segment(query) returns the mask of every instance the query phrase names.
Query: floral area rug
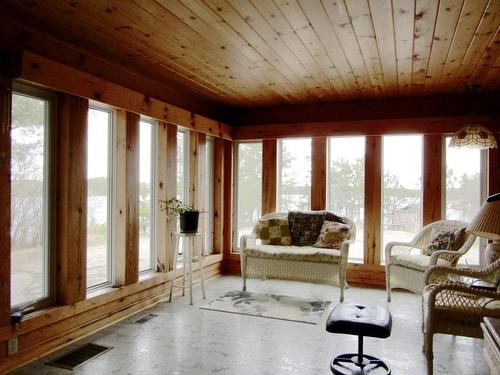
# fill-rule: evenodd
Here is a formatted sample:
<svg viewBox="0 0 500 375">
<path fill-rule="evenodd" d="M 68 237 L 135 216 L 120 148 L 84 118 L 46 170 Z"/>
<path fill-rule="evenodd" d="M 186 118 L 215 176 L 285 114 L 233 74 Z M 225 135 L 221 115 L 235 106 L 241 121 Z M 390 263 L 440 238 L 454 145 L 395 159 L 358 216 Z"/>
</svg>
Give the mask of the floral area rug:
<svg viewBox="0 0 500 375">
<path fill-rule="evenodd" d="M 275 319 L 299 322 L 311 324 L 318 324 L 323 313 L 327 310 L 331 303 L 330 301 L 317 300 L 270 294 L 262 294 L 245 291 L 231 291 L 201 307 L 201 309 L 220 311 L 231 313 L 263 317 Z"/>
</svg>

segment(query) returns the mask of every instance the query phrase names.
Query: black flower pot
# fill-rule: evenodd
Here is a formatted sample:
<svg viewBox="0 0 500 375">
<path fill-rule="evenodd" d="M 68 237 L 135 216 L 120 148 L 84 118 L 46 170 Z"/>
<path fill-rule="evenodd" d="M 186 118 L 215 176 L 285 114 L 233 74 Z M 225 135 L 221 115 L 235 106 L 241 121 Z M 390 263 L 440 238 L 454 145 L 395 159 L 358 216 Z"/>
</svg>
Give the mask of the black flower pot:
<svg viewBox="0 0 500 375">
<path fill-rule="evenodd" d="M 195 233 L 198 231 L 199 211 L 187 211 L 181 214 L 180 215 L 180 229 L 182 233 Z"/>
</svg>

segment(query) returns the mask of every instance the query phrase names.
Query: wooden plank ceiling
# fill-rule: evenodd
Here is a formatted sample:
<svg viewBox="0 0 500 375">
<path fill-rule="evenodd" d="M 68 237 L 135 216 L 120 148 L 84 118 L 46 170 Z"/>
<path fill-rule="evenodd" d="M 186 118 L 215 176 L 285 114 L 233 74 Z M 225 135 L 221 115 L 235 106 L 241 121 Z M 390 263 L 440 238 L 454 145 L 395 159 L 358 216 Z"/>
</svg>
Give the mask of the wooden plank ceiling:
<svg viewBox="0 0 500 375">
<path fill-rule="evenodd" d="M 497 90 L 500 86 L 500 0 L 139 0 L 2 0 L 0 10 L 3 18 L 77 47 L 90 55 L 100 57 L 152 78 L 163 84 L 174 83 L 189 92 L 225 106 L 263 106 L 294 105 L 405 96 L 416 96 L 463 92 L 465 84 L 480 85 L 479 91 Z"/>
</svg>

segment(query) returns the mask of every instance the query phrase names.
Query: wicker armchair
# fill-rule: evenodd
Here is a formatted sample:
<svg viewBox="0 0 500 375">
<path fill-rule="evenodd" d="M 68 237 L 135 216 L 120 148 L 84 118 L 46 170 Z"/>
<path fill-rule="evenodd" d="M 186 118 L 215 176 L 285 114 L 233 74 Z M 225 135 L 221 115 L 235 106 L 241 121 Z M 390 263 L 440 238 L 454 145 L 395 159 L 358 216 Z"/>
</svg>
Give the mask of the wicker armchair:
<svg viewBox="0 0 500 375">
<path fill-rule="evenodd" d="M 483 337 L 480 323 L 484 317 L 500 318 L 500 291 L 497 287 L 490 290 L 481 288 L 477 285 L 477 281 L 485 281 L 497 285 L 500 278 L 500 260 L 498 260 L 482 270 L 475 270 L 435 266 L 428 269 L 425 274 L 425 287 L 422 302 L 422 311 L 423 315 L 422 324 L 424 335 L 424 350 L 427 361 L 427 375 L 433 375 L 433 334 L 438 333 L 479 338 Z"/>
<path fill-rule="evenodd" d="M 430 239 L 430 235 L 433 228 L 441 228 L 447 230 L 453 230 L 468 227 L 466 222 L 450 220 L 440 220 L 424 226 L 411 242 L 407 243 L 403 242 L 391 242 L 386 245 L 385 250 L 385 261 L 387 297 L 388 301 L 392 300 L 390 292 L 392 288 L 400 288 L 408 290 L 418 294 L 422 294 L 424 283 L 424 272 L 431 266 L 437 265 L 454 267 L 457 263 L 460 257 L 467 253 L 473 244 L 476 238 L 474 235 L 466 234 L 466 238 L 464 243 L 461 248 L 456 251 L 440 250 L 435 252 L 430 256 L 423 254 L 423 250 L 427 248 Z"/>
</svg>

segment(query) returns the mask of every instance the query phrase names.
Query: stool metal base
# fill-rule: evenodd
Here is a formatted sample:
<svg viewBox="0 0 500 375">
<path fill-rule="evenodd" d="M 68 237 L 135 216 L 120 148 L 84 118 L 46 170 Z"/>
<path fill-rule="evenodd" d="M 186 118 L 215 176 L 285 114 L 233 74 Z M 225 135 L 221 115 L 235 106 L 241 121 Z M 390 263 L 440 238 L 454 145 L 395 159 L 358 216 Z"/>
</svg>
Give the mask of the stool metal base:
<svg viewBox="0 0 500 375">
<path fill-rule="evenodd" d="M 358 353 L 345 353 L 347 354 L 342 354 L 332 359 L 330 364 L 330 368 L 333 374 L 340 375 L 391 375 L 391 370 L 385 362 L 375 357 L 366 354 L 362 355 L 362 360 L 360 364 Z"/>
</svg>

